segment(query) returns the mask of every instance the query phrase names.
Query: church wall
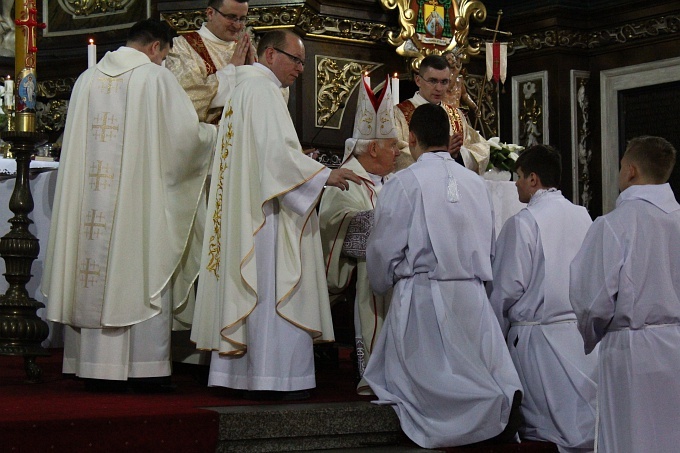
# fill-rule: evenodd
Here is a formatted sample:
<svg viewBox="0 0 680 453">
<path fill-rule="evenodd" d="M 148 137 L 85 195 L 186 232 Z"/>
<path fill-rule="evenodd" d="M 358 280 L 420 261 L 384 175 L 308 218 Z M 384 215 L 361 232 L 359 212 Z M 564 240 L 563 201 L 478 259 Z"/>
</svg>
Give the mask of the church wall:
<svg viewBox="0 0 680 453">
<path fill-rule="evenodd" d="M 501 134 L 504 140 L 512 135 L 513 110 L 510 90 L 512 78 L 539 71 L 547 71 L 548 86 L 549 143 L 559 147 L 563 157 L 563 190 L 567 196 L 583 204 L 584 198 L 592 216 L 602 214 L 602 157 L 601 144 L 603 131 L 600 124 L 600 72 L 610 69 L 675 57 L 680 39 L 680 9 L 677 2 L 665 1 L 651 3 L 638 1 L 618 2 L 597 1 L 584 3 L 580 8 L 566 8 L 559 2 L 551 7 L 541 2 L 520 2 L 533 4 L 537 7 L 533 11 L 523 8 L 514 15 L 512 5 L 502 5 L 504 10 L 501 29 L 513 32 L 508 59 L 508 80 L 505 94 L 500 94 Z M 574 70 L 589 74 L 586 86 L 588 124 L 585 132 L 572 130 L 582 125 L 574 122 L 574 107 L 577 101 L 570 88 Z M 571 167 L 579 164 L 574 153 L 579 144 L 579 133 L 586 133 L 585 142 L 589 158 L 587 169 L 580 168 L 575 179 Z M 506 2 L 485 2 L 488 8 Z M 496 22 L 489 8 L 489 22 Z"/>
<path fill-rule="evenodd" d="M 480 41 L 490 38 L 490 33 L 478 30 L 482 26 L 494 28 L 498 9 L 504 10 L 499 29 L 511 32 L 507 80 L 500 93 L 489 96 L 498 100 L 500 129 L 493 131 L 504 141 L 513 142 L 513 121 L 518 121 L 512 99 L 513 78 L 545 71 L 547 83 L 547 141 L 559 148 L 563 156 L 563 188 L 565 195 L 586 205 L 594 216 L 602 212 L 601 144 L 603 133 L 600 126 L 600 73 L 610 69 L 675 57 L 680 36 L 680 7 L 675 0 L 662 0 L 652 3 L 640 0 L 511 0 L 486 0 L 487 18 L 484 24 L 472 23 L 470 39 Z M 396 11 L 386 11 L 377 0 L 251 0 L 251 25 L 257 35 L 273 27 L 293 28 L 302 35 L 307 49 L 306 72 L 292 88 L 290 109 L 302 142 L 322 148 L 332 155 L 341 153 L 345 139 L 351 135 L 356 101 L 356 76 L 330 76 L 328 70 L 333 64 L 345 67 L 353 63 L 369 70 L 373 87 L 387 74 L 400 73 L 402 100 L 416 91 L 404 60 L 386 40 L 387 32 L 399 30 Z M 40 36 L 38 58 L 39 100 L 45 107 L 39 125 L 54 141 L 63 127 L 66 104 L 74 79 L 87 67 L 86 47 L 89 36 L 96 39 L 99 57 L 123 44 L 126 30 L 120 25 L 142 17 L 99 19 L 106 22 L 101 30 L 84 33 L 73 24 L 71 32 Z M 176 12 L 199 15 L 205 10 L 205 0 L 134 0 L 138 8 L 147 8 L 153 17 Z M 472 83 L 479 85 L 485 70 L 483 53 L 464 64 Z M 577 101 L 573 88 L 575 73 L 583 86 L 587 107 Z M 13 74 L 13 58 L 0 55 L 0 74 Z M 68 25 L 48 16 L 53 32 Z M 38 7 L 41 21 L 47 20 L 43 5 L 60 2 L 41 2 Z M 586 165 L 578 162 L 579 144 L 588 157 Z M 325 70 L 316 69 L 323 62 Z"/>
</svg>

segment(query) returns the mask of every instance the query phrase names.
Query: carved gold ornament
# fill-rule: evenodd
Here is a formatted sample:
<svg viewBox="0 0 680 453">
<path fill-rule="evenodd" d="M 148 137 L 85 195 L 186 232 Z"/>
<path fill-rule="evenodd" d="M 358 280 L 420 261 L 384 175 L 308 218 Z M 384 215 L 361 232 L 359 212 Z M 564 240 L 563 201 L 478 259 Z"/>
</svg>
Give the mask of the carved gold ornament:
<svg viewBox="0 0 680 453">
<path fill-rule="evenodd" d="M 426 56 L 432 54 L 439 54 L 455 48 L 459 49 L 461 58 L 465 60 L 470 56 L 480 54 L 480 43 L 473 44 L 468 41 L 469 28 L 471 19 L 482 23 L 486 18 L 486 8 L 480 0 L 380 0 L 383 7 L 389 10 L 398 9 L 401 28 L 401 33 L 388 32 L 388 41 L 397 48 L 398 54 L 411 59 L 411 68 L 417 70 L 422 59 Z"/>
</svg>

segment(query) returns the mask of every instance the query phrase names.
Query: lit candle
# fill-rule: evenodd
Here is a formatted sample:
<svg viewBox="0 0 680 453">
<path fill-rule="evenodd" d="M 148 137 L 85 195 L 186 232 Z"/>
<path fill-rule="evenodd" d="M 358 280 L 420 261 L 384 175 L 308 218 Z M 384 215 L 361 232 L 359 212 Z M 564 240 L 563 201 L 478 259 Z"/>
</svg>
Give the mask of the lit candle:
<svg viewBox="0 0 680 453">
<path fill-rule="evenodd" d="M 399 74 L 395 73 L 393 78 L 392 79 L 391 87 L 393 100 L 395 106 L 400 103 L 399 102 L 399 80 L 398 75 Z"/>
<path fill-rule="evenodd" d="M 94 40 L 90 38 L 89 43 L 87 56 L 88 54 L 88 68 L 90 68 L 96 65 L 97 61 L 96 45 L 94 44 Z"/>
<path fill-rule="evenodd" d="M 368 72 L 365 72 L 364 75 L 364 79 L 366 84 L 369 89 L 371 88 L 371 80 L 369 76 L 368 77 Z"/>
<path fill-rule="evenodd" d="M 13 108 L 15 103 L 14 96 L 14 81 L 8 75 L 4 83 L 5 88 L 4 97 L 4 102 L 7 107 Z"/>
</svg>

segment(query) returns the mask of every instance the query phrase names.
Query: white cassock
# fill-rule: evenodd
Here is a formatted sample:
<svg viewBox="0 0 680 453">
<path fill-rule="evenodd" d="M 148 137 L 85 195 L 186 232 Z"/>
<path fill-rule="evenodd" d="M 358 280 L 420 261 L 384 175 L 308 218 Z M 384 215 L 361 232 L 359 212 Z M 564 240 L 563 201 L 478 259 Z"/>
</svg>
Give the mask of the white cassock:
<svg viewBox="0 0 680 453">
<path fill-rule="evenodd" d="M 464 113 L 453 105 L 442 102 L 441 105 L 447 113 L 451 125 L 450 134 L 461 133 L 463 137 L 463 144 L 460 150 L 460 155 L 467 168 L 479 174 L 484 174 L 488 165 L 490 156 L 490 144 L 468 122 Z M 416 108 L 429 102 L 417 92 L 414 96 L 394 108 L 395 120 L 397 127 L 397 138 L 404 144 L 408 143 L 409 126 L 411 114 Z M 404 145 L 400 149 L 400 154 L 397 159 L 397 169 L 400 170 L 414 162 L 408 146 Z M 407 115 L 401 110 L 400 106 L 406 106 Z"/>
<path fill-rule="evenodd" d="M 315 387 L 312 341 L 334 341 L 317 216 L 314 208 L 331 170 L 303 154 L 276 76 L 265 66 L 257 64 L 235 68 L 232 88 L 225 104 L 213 167 L 200 277 L 191 338 L 199 349 L 214 350 L 210 368 L 209 385 L 241 389 L 290 391 Z"/>
<path fill-rule="evenodd" d="M 327 282 L 331 294 L 338 294 L 347 288 L 355 271 L 356 273 L 356 293 L 354 307 L 354 321 L 359 376 L 362 376 L 385 318 L 389 305 L 389 294 L 384 296 L 376 294 L 371 290 L 368 279 L 365 259 L 350 258 L 341 253 L 350 222 L 358 212 L 374 209 L 378 194 L 383 186 L 380 180 L 376 183 L 354 156 L 341 166 L 355 172 L 363 181 L 361 185 L 351 184 L 348 190 L 344 191 L 331 186 L 325 190 L 321 200 L 319 212 L 321 235 L 324 253 Z M 357 386 L 357 391 L 361 394 L 370 394 L 368 385 L 362 377 Z"/>
<path fill-rule="evenodd" d="M 166 376 L 170 374 L 169 340 L 172 314 L 181 317 L 187 297 L 198 273 L 199 257 L 200 248 L 193 248 L 192 226 L 207 172 L 216 134 L 215 126 L 200 123 L 188 97 L 168 70 L 151 62 L 145 54 L 129 47 L 122 47 L 116 51 L 107 53 L 97 65 L 83 73 L 76 82 L 70 101 L 54 205 L 42 290 L 47 298 L 47 318 L 67 325 L 64 356 L 64 371 L 88 378 L 122 380 L 132 377 Z"/>
<path fill-rule="evenodd" d="M 593 351 L 599 341 L 599 374 L 598 400 L 599 418 L 597 451 L 610 453 L 678 452 L 680 443 L 680 330 L 680 209 L 669 184 L 656 185 L 634 185 L 623 191 L 618 197 L 615 210 L 595 220 L 571 266 L 570 300 L 578 319 L 579 328 L 584 340 L 586 353 Z"/>
<path fill-rule="evenodd" d="M 519 430 L 523 438 L 554 442 L 562 452 L 592 451 L 594 447 L 597 385 L 597 351 L 587 356 L 583 350 L 583 341 L 578 331 L 575 315 L 569 301 L 569 265 L 579 249 L 592 221 L 585 208 L 573 205 L 557 190 L 541 190 L 534 195 L 526 208 L 506 221 L 497 240 L 493 268 L 493 281 L 490 301 L 506 336 L 509 350 L 525 391 L 521 407 L 526 424 Z"/>
<path fill-rule="evenodd" d="M 378 403 L 394 405 L 403 430 L 420 447 L 431 448 L 464 445 L 488 439 L 502 432 L 508 421 L 514 394 L 521 386 L 498 323 L 486 295 L 483 282 L 491 279 L 491 260 L 495 235 L 491 203 L 483 179 L 456 163 L 446 151 L 423 154 L 415 164 L 395 174 L 385 185 L 378 198 L 375 214 L 375 225 L 368 240 L 367 265 L 370 283 L 376 292 L 383 293 L 394 286 L 390 308 L 364 376 L 379 399 Z"/>
</svg>

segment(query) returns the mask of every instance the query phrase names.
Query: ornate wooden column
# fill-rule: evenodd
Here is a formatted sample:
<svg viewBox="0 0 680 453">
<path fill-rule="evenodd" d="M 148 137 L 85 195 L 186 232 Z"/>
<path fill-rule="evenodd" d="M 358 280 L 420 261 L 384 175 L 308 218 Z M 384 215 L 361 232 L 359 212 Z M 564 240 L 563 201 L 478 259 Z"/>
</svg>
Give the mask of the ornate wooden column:
<svg viewBox="0 0 680 453">
<path fill-rule="evenodd" d="M 36 315 L 36 310 L 45 306 L 29 296 L 25 287 L 31 277 L 31 267 L 39 252 L 39 240 L 28 230 L 32 221 L 28 216 L 35 208 L 29 182 L 29 170 L 31 158 L 35 148 L 46 141 L 45 135 L 35 132 L 35 110 L 37 83 L 35 68 L 36 62 L 36 27 L 44 28 L 44 24 L 38 22 L 35 0 L 17 0 L 15 5 L 16 41 L 15 71 L 16 79 L 14 130 L 2 132 L 2 138 L 12 144 L 12 150 L 17 163 L 17 175 L 14 189 L 8 206 L 15 215 L 8 221 L 11 225 L 10 232 L 0 239 L 0 255 L 5 260 L 6 268 L 5 278 L 9 284 L 7 292 L 0 297 L 0 354 L 23 356 L 29 382 L 40 381 L 41 371 L 35 361 L 36 357 L 50 354 L 40 345 L 49 333 L 48 325 Z"/>
</svg>

